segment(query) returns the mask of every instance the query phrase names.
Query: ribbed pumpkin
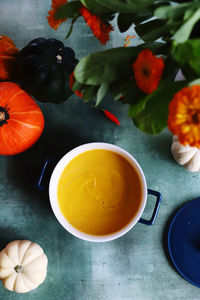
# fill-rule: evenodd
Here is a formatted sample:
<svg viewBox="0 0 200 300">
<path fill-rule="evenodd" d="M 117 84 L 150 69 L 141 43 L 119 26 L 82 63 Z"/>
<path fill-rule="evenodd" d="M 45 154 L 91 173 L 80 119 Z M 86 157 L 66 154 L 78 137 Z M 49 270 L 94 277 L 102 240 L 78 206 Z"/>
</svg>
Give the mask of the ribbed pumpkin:
<svg viewBox="0 0 200 300">
<path fill-rule="evenodd" d="M 47 267 L 48 261 L 47 257 L 44 253 L 43 249 L 36 243 L 28 240 L 17 240 L 9 243 L 0 253 L 0 279 L 6 289 L 19 293 L 26 293 L 38 287 L 44 280 L 46 276 L 47 272 Z"/>
<path fill-rule="evenodd" d="M 43 115 L 39 107 L 31 97 L 15 83 L 7 82 L 1 82 L 0 85 L 0 155 L 13 155 L 24 151 L 33 145 L 37 140 L 40 136 L 43 130 L 44 124 L 44 120 Z"/>
<path fill-rule="evenodd" d="M 65 101 L 72 93 L 69 84 L 69 77 L 76 65 L 78 61 L 75 57 L 74 51 L 70 48 L 65 46 L 61 41 L 54 39 L 37 38 L 33 40 L 24 48 L 20 52 L 18 62 L 16 80 L 28 93 L 33 95 L 38 100 L 42 102 L 46 102 L 59 103 Z"/>
<path fill-rule="evenodd" d="M 0 35 L 0 80 L 3 81 L 10 80 L 12 77 L 16 62 L 17 54 L 18 56 L 19 51 L 16 47 L 14 43 L 10 38 L 6 36 Z"/>
</svg>

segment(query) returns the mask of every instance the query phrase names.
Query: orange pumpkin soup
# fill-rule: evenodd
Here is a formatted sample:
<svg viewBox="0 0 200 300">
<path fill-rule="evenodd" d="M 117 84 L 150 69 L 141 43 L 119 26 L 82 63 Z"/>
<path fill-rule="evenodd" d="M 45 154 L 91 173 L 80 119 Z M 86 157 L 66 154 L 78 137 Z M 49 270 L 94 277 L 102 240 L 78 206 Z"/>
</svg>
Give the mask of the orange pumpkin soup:
<svg viewBox="0 0 200 300">
<path fill-rule="evenodd" d="M 93 235 L 108 235 L 118 231 L 127 225 L 134 217 L 138 210 L 142 200 L 142 187 L 137 170 L 122 156 L 109 150 L 103 150 L 90 150 L 83 153 L 74 158 L 70 162 L 65 168 L 59 180 L 58 187 L 58 201 L 61 212 L 70 224 L 77 229 L 85 233 Z"/>
</svg>

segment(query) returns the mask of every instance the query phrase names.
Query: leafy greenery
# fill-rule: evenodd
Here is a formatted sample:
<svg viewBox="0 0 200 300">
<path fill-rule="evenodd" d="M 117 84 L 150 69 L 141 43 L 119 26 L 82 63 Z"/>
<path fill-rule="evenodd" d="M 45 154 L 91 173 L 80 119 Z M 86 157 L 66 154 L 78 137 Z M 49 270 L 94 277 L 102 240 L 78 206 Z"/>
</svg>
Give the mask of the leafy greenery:
<svg viewBox="0 0 200 300">
<path fill-rule="evenodd" d="M 55 17 L 57 19 L 70 18 L 74 18 L 80 15 L 79 10 L 79 9 L 81 6 L 81 2 L 79 1 L 72 1 L 74 2 L 70 2 L 66 4 L 65 4 L 59 8 L 56 12 Z"/>
<path fill-rule="evenodd" d="M 113 82 L 119 78 L 128 77 L 130 73 L 131 69 L 131 65 L 135 59 L 138 54 L 140 50 L 138 47 L 129 47 L 125 48 L 121 46 L 120 48 L 116 48 L 90 54 L 82 59 L 77 65 L 75 69 L 75 77 L 80 83 L 92 85 L 100 85 L 106 82 Z M 123 60 L 123 64 L 121 63 Z"/>
<path fill-rule="evenodd" d="M 180 43 L 186 41 L 189 37 L 194 27 L 194 26 L 200 18 L 200 2 L 199 0 L 197 1 L 189 1 L 189 2 L 177 5 L 169 5 L 157 8 L 154 13 L 155 17 L 159 19 L 165 20 L 166 26 L 168 27 L 169 31 L 171 34 L 173 39 Z"/>
<path fill-rule="evenodd" d="M 82 3 L 89 9 L 95 13 L 104 13 L 112 11 L 117 12 L 125 13 L 129 13 L 138 12 L 138 10 L 145 8 L 143 7 L 147 7 L 150 5 L 155 1 L 152 0 L 81 0 Z"/>
<path fill-rule="evenodd" d="M 169 28 L 163 20 L 155 19 L 156 20 L 152 20 L 143 24 L 143 23 L 136 26 L 135 25 L 135 29 L 137 33 L 142 39 L 143 41 L 148 42 L 152 42 L 156 40 L 161 37 L 163 37 L 165 33 L 169 31 Z"/>
<path fill-rule="evenodd" d="M 129 117 L 131 117 L 134 123 L 140 130 L 150 134 L 157 134 L 161 132 L 167 125 L 168 111 L 168 107 L 169 103 L 173 97 L 174 94 L 180 89 L 186 85 L 185 81 L 172 82 L 171 80 L 164 79 L 160 84 L 157 90 L 151 94 L 141 99 L 134 105 L 130 105 L 129 113 Z"/>
<path fill-rule="evenodd" d="M 139 46 L 135 47 L 121 47 L 107 50 L 90 54 L 83 58 L 77 65 L 75 69 L 75 77 L 80 83 L 92 85 L 100 85 L 105 82 L 109 83 L 117 80 L 121 78 L 129 78 L 133 73 L 132 69 L 132 65 L 140 51 L 143 49 L 148 48 L 152 50 L 156 54 L 160 54 L 167 51 L 166 45 L 163 43 L 150 43 L 148 44 L 143 44 Z"/>
<path fill-rule="evenodd" d="M 134 78 L 126 78 L 122 80 L 122 79 L 116 81 L 111 84 L 110 89 L 112 95 L 115 100 L 118 100 L 120 99 L 124 102 L 122 103 L 131 104 L 137 103 L 138 99 L 145 96 L 145 94 L 140 90 L 138 88 L 135 82 Z"/>
<path fill-rule="evenodd" d="M 186 42 L 180 44 L 174 43 L 173 46 L 171 54 L 178 64 L 182 69 L 185 76 L 191 80 L 192 80 L 200 76 L 200 39 L 195 39 L 191 40 L 187 40 Z"/>
<path fill-rule="evenodd" d="M 133 23 L 133 15 L 131 14 L 120 13 L 118 16 L 117 21 L 118 27 L 120 31 L 120 32 L 124 32 L 128 30 L 129 28 Z"/>
<path fill-rule="evenodd" d="M 111 8 L 107 7 L 107 6 L 103 4 L 105 3 L 97 3 L 97 1 L 95 0 L 81 0 L 81 2 L 87 9 L 91 11 L 95 14 L 97 15 L 101 15 L 116 12 Z"/>
<path fill-rule="evenodd" d="M 200 24 L 200 0 L 187 1 L 183 0 L 176 0 L 172 1 L 166 0 L 82 0 L 79 1 L 71 1 L 61 7 L 56 14 L 56 18 L 71 18 L 72 22 L 70 34 L 74 23 L 80 15 L 79 10 L 82 4 L 93 14 L 98 15 L 104 23 L 108 25 L 115 16 L 117 16 L 117 26 L 121 32 L 126 32 L 134 23 L 134 28 L 137 33 L 144 43 L 136 47 L 121 47 L 98 52 L 90 54 L 80 60 L 75 69 L 75 77 L 76 81 L 72 90 L 82 90 L 84 103 L 94 99 L 98 106 L 107 93 L 111 93 L 115 101 L 119 100 L 126 104 L 130 104 L 129 116 L 137 127 L 144 132 L 152 134 L 158 134 L 167 126 L 168 110 L 168 106 L 175 93 L 186 85 L 200 84 L 200 34 L 199 30 Z M 165 63 L 165 68 L 160 82 L 156 91 L 151 94 L 147 95 L 139 89 L 136 83 L 132 66 L 138 55 L 142 50 L 147 48 L 151 50 L 154 55 L 161 55 Z M 184 81 L 174 82 L 175 75 L 180 68 L 186 78 Z M 160 38 L 160 42 L 156 41 Z"/>
<path fill-rule="evenodd" d="M 189 37 L 191 33 L 194 26 L 200 18 L 200 8 L 198 9 L 192 13 L 192 11 L 187 11 L 189 16 L 183 24 L 176 32 L 174 35 L 174 40 L 175 40 L 180 43 L 181 43 L 187 40 Z"/>
<path fill-rule="evenodd" d="M 98 86 L 94 86 L 90 85 L 91 86 L 87 85 L 89 86 L 85 86 L 83 100 L 83 102 L 88 102 L 92 100 L 92 99 L 96 99 L 97 89 L 98 91 Z"/>
</svg>

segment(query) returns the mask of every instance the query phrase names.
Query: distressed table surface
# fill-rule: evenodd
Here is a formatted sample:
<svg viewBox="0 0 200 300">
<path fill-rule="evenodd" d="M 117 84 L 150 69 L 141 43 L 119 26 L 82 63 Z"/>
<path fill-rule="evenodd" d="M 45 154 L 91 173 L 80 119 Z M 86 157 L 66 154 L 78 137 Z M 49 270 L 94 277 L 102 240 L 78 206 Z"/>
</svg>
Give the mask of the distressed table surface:
<svg viewBox="0 0 200 300">
<path fill-rule="evenodd" d="M 156 137 L 150 136 L 140 132 L 127 117 L 128 107 L 114 101 L 109 97 L 105 98 L 104 105 L 120 118 L 121 126 L 117 126 L 105 118 L 99 111 L 95 111 L 88 105 L 83 103 L 74 95 L 66 103 L 59 105 L 48 104 L 40 105 L 45 116 L 46 123 L 44 133 L 36 145 L 25 153 L 12 157 L 0 157 L 0 246 L 1 250 L 10 241 L 18 239 L 29 239 L 41 244 L 49 259 L 47 279 L 38 289 L 26 294 L 21 295 L 6 291 L 0 283 L 0 300 L 18 299 L 39 300 L 142 300 L 165 300 L 169 299 L 194 300 L 200 299 L 200 290 L 183 279 L 175 270 L 171 264 L 167 254 L 166 243 L 166 235 L 169 221 L 176 209 L 189 200 L 200 196 L 199 173 L 189 173 L 175 163 L 170 152 L 172 137 L 168 130 Z M 112 143 L 122 147 L 129 152 L 138 160 L 145 174 L 149 188 L 160 191 L 163 196 L 163 200 L 156 223 L 149 227 L 138 223 L 129 233 L 115 241 L 104 243 L 91 243 L 80 240 L 67 233 L 57 221 L 51 210 L 47 193 L 41 193 L 37 191 L 35 185 L 43 163 L 46 157 L 61 157 L 68 151 L 77 145 L 95 141 L 99 141 Z M 61 25 L 57 32 L 49 27 L 46 18 L 47 13 L 50 8 L 50 0 L 0 0 L 0 34 L 7 35 L 12 38 L 20 49 L 32 39 L 42 36 L 48 38 L 54 37 L 61 40 L 76 51 L 76 56 L 80 59 L 88 53 L 107 48 L 124 45 L 124 39 L 127 34 L 134 34 L 132 27 L 127 33 L 120 35 L 116 27 L 111 36 L 111 41 L 104 47 L 95 39 L 89 29 L 80 18 L 75 25 L 73 34 L 68 40 L 64 40 L 69 24 L 65 23 Z M 148 218 L 151 214 L 154 204 L 154 198 L 149 198 L 143 216 Z M 130 45 L 136 44 L 140 41 L 136 37 L 131 40 Z"/>
</svg>

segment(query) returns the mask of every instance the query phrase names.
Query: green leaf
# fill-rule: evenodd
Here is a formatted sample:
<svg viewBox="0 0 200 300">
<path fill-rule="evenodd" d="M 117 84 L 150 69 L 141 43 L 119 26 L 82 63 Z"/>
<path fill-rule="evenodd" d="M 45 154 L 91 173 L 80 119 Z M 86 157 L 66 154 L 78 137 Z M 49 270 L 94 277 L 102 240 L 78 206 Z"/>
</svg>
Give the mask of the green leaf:
<svg viewBox="0 0 200 300">
<path fill-rule="evenodd" d="M 152 93 L 153 94 L 148 95 L 144 98 L 140 99 L 137 104 L 130 106 L 129 113 L 129 117 L 131 117 L 135 125 L 142 131 L 151 134 L 157 134 L 161 132 L 167 125 L 168 113 L 168 107 L 169 103 L 172 99 L 174 94 L 183 87 L 187 85 L 187 82 L 185 81 L 172 82 L 171 80 L 164 80 L 160 84 L 157 90 Z"/>
<path fill-rule="evenodd" d="M 179 29 L 176 33 L 173 38 L 179 43 L 182 43 L 186 41 L 189 37 L 195 24 L 200 20 L 200 8 L 196 10 L 192 15 Z"/>
<path fill-rule="evenodd" d="M 96 95 L 98 87 L 96 86 L 86 86 L 84 90 L 83 97 L 83 102 L 86 102 L 84 103 L 91 101 L 89 100 L 93 100 L 93 99 Z"/>
<path fill-rule="evenodd" d="M 183 71 L 184 74 L 187 78 L 192 80 L 200 76 L 200 39 L 194 39 L 192 40 L 188 40 L 185 42 L 181 44 L 176 44 L 174 41 L 173 46 L 171 52 L 172 57 L 174 58 L 179 65 Z"/>
<path fill-rule="evenodd" d="M 193 12 L 193 10 L 191 9 L 189 9 L 185 11 L 184 15 L 183 20 L 186 21 L 192 16 Z"/>
<path fill-rule="evenodd" d="M 145 109 L 146 104 L 148 100 L 148 96 L 142 98 L 135 104 L 131 104 L 129 108 L 128 115 L 129 117 L 133 119 L 141 112 Z"/>
<path fill-rule="evenodd" d="M 127 13 L 138 12 L 138 10 L 145 8 L 143 7 L 147 7 L 150 5 L 155 1 L 151 0 L 81 0 L 82 3 L 90 10 L 95 13 L 95 12 L 101 14 L 108 12 L 114 11 L 115 12 Z"/>
<path fill-rule="evenodd" d="M 126 14 L 120 13 L 118 16 L 117 21 L 118 27 L 121 33 L 122 32 L 123 32 L 127 31 L 132 24 L 133 22 L 133 15 L 131 14 Z"/>
<path fill-rule="evenodd" d="M 63 5 L 56 11 L 55 18 L 57 19 L 70 18 L 74 18 L 80 15 L 79 10 L 79 9 L 81 6 L 81 2 L 79 1 L 74 1 Z"/>
<path fill-rule="evenodd" d="M 137 12 L 145 7 L 147 7 L 152 4 L 153 4 L 154 1 L 152 0 L 95 0 L 98 4 L 100 3 L 118 12 L 124 13 L 128 13 Z"/>
<path fill-rule="evenodd" d="M 145 11 L 140 13 L 135 13 L 133 14 L 132 12 L 132 16 L 133 22 L 136 26 L 137 25 L 151 18 L 152 16 L 153 18 L 153 12 L 149 11 Z"/>
<path fill-rule="evenodd" d="M 81 0 L 82 4 L 89 10 L 94 14 L 99 15 L 107 14 L 108 13 L 112 13 L 114 12 L 112 8 L 110 8 L 105 5 L 101 3 L 97 3 L 96 0 Z"/>
<path fill-rule="evenodd" d="M 98 106 L 103 99 L 107 93 L 109 88 L 109 84 L 107 83 L 102 83 L 98 90 L 97 95 L 96 106 Z"/>
<path fill-rule="evenodd" d="M 169 49 L 169 45 L 165 44 L 167 43 L 159 42 L 146 42 L 148 43 L 144 43 L 138 46 L 138 47 L 140 50 L 140 51 L 147 48 L 148 49 L 150 49 L 153 53 L 157 55 L 161 54 L 164 55 L 168 55 Z"/>
<path fill-rule="evenodd" d="M 147 42 L 151 42 L 156 40 L 161 37 L 167 32 L 169 31 L 169 29 L 165 21 L 155 19 L 157 20 L 152 20 L 143 24 L 136 25 L 135 29 L 137 33 L 143 41 Z"/>
</svg>

